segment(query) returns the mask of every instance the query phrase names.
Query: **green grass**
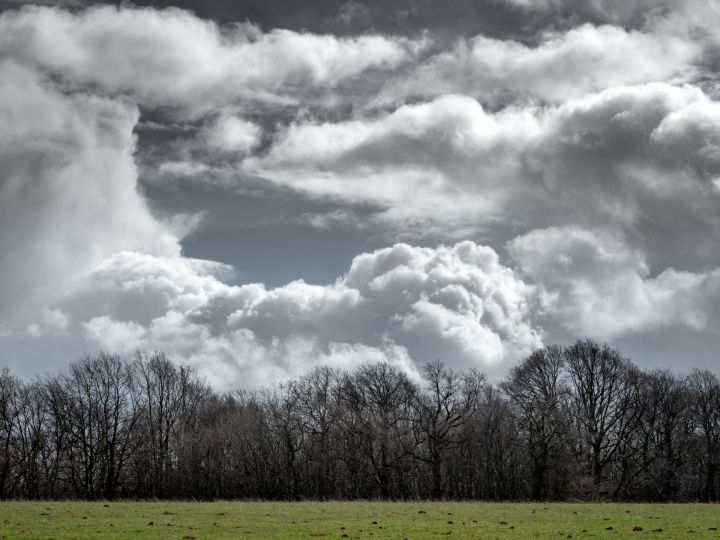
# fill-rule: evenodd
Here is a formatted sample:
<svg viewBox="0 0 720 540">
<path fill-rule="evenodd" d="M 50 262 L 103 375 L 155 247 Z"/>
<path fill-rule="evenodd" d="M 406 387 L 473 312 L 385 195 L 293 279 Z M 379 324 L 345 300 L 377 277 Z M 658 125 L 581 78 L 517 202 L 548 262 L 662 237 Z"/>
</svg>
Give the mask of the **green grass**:
<svg viewBox="0 0 720 540">
<path fill-rule="evenodd" d="M 56 539 L 99 538 L 198 539 L 213 538 L 334 538 L 392 538 L 396 539 L 455 538 L 489 539 L 564 538 L 720 538 L 720 505 L 535 504 L 433 503 L 256 503 L 234 502 L 199 503 L 146 503 L 124 502 L 96 503 L 68 502 L 8 502 L 0 504 L 0 538 L 52 538 Z"/>
</svg>

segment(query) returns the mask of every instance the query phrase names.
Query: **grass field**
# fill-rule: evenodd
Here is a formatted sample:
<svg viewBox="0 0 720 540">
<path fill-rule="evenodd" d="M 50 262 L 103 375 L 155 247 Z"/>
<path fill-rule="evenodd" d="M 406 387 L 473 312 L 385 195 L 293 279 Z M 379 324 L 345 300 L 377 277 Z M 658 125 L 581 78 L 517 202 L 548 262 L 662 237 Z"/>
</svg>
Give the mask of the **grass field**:
<svg viewBox="0 0 720 540">
<path fill-rule="evenodd" d="M 720 538 L 720 506 L 708 505 L 525 504 L 442 503 L 252 503 L 223 502 L 209 503 L 145 503 L 123 502 L 97 503 L 35 503 L 9 502 L 0 504 L 0 538 L 50 538 L 59 539 L 100 538 L 193 539 L 218 538 L 364 538 L 423 539 L 428 538 L 517 539 L 532 538 Z"/>
</svg>

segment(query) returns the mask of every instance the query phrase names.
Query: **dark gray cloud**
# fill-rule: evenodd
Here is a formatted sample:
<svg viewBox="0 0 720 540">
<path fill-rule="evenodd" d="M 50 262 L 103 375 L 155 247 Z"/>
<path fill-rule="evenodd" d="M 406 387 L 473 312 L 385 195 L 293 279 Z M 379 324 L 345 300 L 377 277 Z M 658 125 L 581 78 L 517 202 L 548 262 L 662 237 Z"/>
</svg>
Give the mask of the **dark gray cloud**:
<svg viewBox="0 0 720 540">
<path fill-rule="evenodd" d="M 132 3 L 136 5 L 162 9 L 175 6 L 196 13 L 199 17 L 224 23 L 251 21 L 265 30 L 280 28 L 317 33 L 328 33 L 343 35 L 373 32 L 407 35 L 413 35 L 425 29 L 447 36 L 486 34 L 500 36 L 523 34 L 538 26 L 542 17 L 497 0 L 457 0 L 450 4 L 443 4 L 430 0 L 353 0 L 346 2 L 335 0 L 312 0 L 301 2 L 285 0 L 248 0 L 241 2 L 229 0 L 208 0 L 201 2 L 190 0 L 141 0 Z M 128 5 L 123 2 L 97 2 L 89 0 L 74 0 L 64 5 L 71 7 L 79 7 L 83 5 Z M 23 3 L 43 3 L 18 0 L 3 0 L 0 5 L 9 10 Z"/>
</svg>

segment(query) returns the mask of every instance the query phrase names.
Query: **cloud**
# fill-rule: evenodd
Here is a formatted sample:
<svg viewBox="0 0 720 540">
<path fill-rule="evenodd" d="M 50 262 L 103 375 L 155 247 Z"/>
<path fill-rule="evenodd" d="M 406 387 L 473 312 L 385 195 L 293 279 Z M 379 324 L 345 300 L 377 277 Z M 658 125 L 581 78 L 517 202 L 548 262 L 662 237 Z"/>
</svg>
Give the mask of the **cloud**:
<svg viewBox="0 0 720 540">
<path fill-rule="evenodd" d="M 718 200 L 720 106 L 696 87 L 654 83 L 643 85 L 617 87 L 550 107 L 511 107 L 489 113 L 475 100 L 466 96 L 444 96 L 427 103 L 402 106 L 395 111 L 342 122 L 296 122 L 278 134 L 266 154 L 243 161 L 242 171 L 302 190 L 315 197 L 328 197 L 348 203 L 369 202 L 386 208 L 374 218 L 402 233 L 416 229 L 424 220 L 451 237 L 454 230 L 495 230 L 494 240 L 500 244 L 532 229 L 570 225 L 593 228 L 610 222 L 647 256 L 652 268 L 674 267 L 688 271 L 719 262 L 712 247 L 719 238 Z"/>
<path fill-rule="evenodd" d="M 441 358 L 451 365 L 503 372 L 508 363 L 542 343 L 540 332 L 530 321 L 534 291 L 502 264 L 493 250 L 467 241 L 451 247 L 420 248 L 402 244 L 356 257 L 347 273 L 330 286 L 311 285 L 301 281 L 268 290 L 262 284 L 228 285 L 218 278 L 228 269 L 209 263 L 183 258 L 162 258 L 126 252 L 105 261 L 62 306 L 80 320 L 89 344 L 124 354 L 136 348 L 166 350 L 173 358 L 189 360 L 209 376 L 227 385 L 238 384 L 262 385 L 264 381 L 296 374 L 312 366 L 327 363 L 344 367 L 374 359 L 390 360 L 411 372 L 424 362 Z"/>
<path fill-rule="evenodd" d="M 666 13 L 681 4 L 686 0 L 502 0 L 508 4 L 532 11 L 564 11 L 574 13 L 584 17 L 590 17 L 618 24 L 638 24 Z"/>
<path fill-rule="evenodd" d="M 261 143 L 262 128 L 251 122 L 236 116 L 226 115 L 221 115 L 211 126 L 206 135 L 207 139 L 207 145 L 212 149 L 222 152 L 235 154 L 240 156 L 248 154 Z"/>
<path fill-rule="evenodd" d="M 25 64 L 50 71 L 69 83 L 91 85 L 111 94 L 126 93 L 143 104 L 166 107 L 179 106 L 191 113 L 207 112 L 214 107 L 247 99 L 256 99 L 282 103 L 303 95 L 310 89 L 326 89 L 370 69 L 390 69 L 407 60 L 417 45 L 405 39 L 367 35 L 345 38 L 277 29 L 265 34 L 250 24 L 235 25 L 231 28 L 221 28 L 214 22 L 200 19 L 189 12 L 173 8 L 163 10 L 102 6 L 91 7 L 75 13 L 54 8 L 33 6 L 0 14 L 0 53 Z"/>
<path fill-rule="evenodd" d="M 547 313 L 559 318 L 564 327 L 572 331 L 605 339 L 630 334 L 682 327 L 704 332 L 718 323 L 717 303 L 720 298 L 720 267 L 703 273 L 679 272 L 670 268 L 655 276 L 651 276 L 643 254 L 629 246 L 623 238 L 607 231 L 566 227 L 537 230 L 511 241 L 510 252 L 526 275 L 541 286 Z"/>
<path fill-rule="evenodd" d="M 331 286 L 311 285 L 301 281 L 268 290 L 263 284 L 228 285 L 226 266 L 178 257 L 126 252 L 108 258 L 58 307 L 80 322 L 89 346 L 112 348 L 157 348 L 191 362 L 219 384 L 260 385 L 264 379 L 290 376 L 320 362 L 349 367 L 364 358 L 385 358 L 411 369 L 438 356 L 459 367 L 477 366 L 496 373 L 543 341 L 534 306 L 538 289 L 547 316 L 568 330 L 607 338 L 673 327 L 706 330 L 714 325 L 719 272 L 688 269 L 704 263 L 698 245 L 681 247 L 691 230 L 705 243 L 717 232 L 716 104 L 697 88 L 652 84 L 612 89 L 553 107 L 486 112 L 474 98 L 450 95 L 427 103 L 404 106 L 392 113 L 344 122 L 296 123 L 281 132 L 262 157 L 245 159 L 243 166 L 316 194 L 350 200 L 376 200 L 393 209 L 415 205 L 418 212 L 467 213 L 480 222 L 488 217 L 458 201 L 461 193 L 490 204 L 494 217 L 513 216 L 519 233 L 511 234 L 509 252 L 525 278 L 501 264 L 494 250 L 467 241 L 451 247 L 421 248 L 402 244 L 356 257 L 347 273 Z M 676 235 L 668 234 L 669 221 L 680 215 L 687 217 Z"/>
<path fill-rule="evenodd" d="M 613 89 L 564 104 L 547 117 L 543 136 L 525 157 L 524 176 L 542 185 L 547 197 L 534 211 L 549 214 L 548 219 L 536 219 L 534 227 L 562 226 L 572 223 L 586 227 L 610 226 L 624 233 L 632 244 L 646 254 L 652 268 L 698 269 L 719 263 L 708 247 L 718 240 L 720 231 L 717 210 L 720 195 L 712 182 L 720 172 L 711 150 L 716 139 L 718 103 L 711 100 L 698 89 L 690 86 L 677 87 L 665 84 L 649 85 Z"/>
<path fill-rule="evenodd" d="M 36 73 L 11 61 L 0 61 L 0 178 L 0 275 L 0 318 L 15 316 L 63 294 L 100 262 L 120 250 L 131 249 L 159 255 L 179 255 L 178 240 L 152 217 L 145 202 L 136 191 L 137 173 L 132 155 L 135 145 L 132 130 L 139 112 L 131 105 L 82 94 L 70 96 L 61 93 Z"/>
<path fill-rule="evenodd" d="M 700 57 L 700 47 L 692 40 L 671 35 L 629 31 L 613 26 L 597 26 L 586 24 L 564 32 L 551 32 L 544 35 L 537 46 L 529 46 L 515 41 L 495 39 L 483 36 L 457 42 L 452 50 L 439 53 L 418 66 L 410 75 L 391 78 L 373 102 L 377 107 L 419 98 L 432 98 L 444 94 L 461 93 L 476 97 L 483 103 L 495 107 L 523 99 L 557 103 L 616 86 L 684 78 L 691 76 L 694 61 Z"/>
<path fill-rule="evenodd" d="M 392 113 L 345 123 L 293 125 L 279 138 L 263 160 L 265 177 L 279 173 L 296 187 L 308 182 L 306 189 L 354 201 L 363 196 L 404 212 L 415 211 L 450 231 L 465 219 L 495 231 L 495 241 L 510 240 L 511 254 L 530 282 L 538 285 L 546 301 L 545 317 L 571 332 L 611 338 L 672 328 L 709 332 L 717 318 L 714 302 L 720 290 L 716 245 L 720 237 L 718 178 L 720 174 L 720 106 L 697 88 L 657 83 L 611 89 L 550 107 L 486 112 L 473 98 L 448 95 L 428 103 L 404 106 Z M 396 223 L 400 230 L 413 229 L 415 222 Z M 504 233 L 497 223 L 512 223 L 513 227 Z M 429 310 L 422 324 L 434 318 Z M 445 325 L 460 328 L 462 320 Z M 463 202 L 481 200 L 475 207 Z"/>
<path fill-rule="evenodd" d="M 5 339 L 25 339 L 36 340 L 46 338 L 50 338 L 67 337 L 71 324 L 71 320 L 68 314 L 59 309 L 42 308 L 39 312 L 37 319 L 33 322 L 28 323 L 25 327 L 20 328 L 16 325 L 12 325 L 7 321 L 0 319 L 0 338 Z"/>
<path fill-rule="evenodd" d="M 579 20 L 621 21 L 626 27 L 585 25 L 506 40 L 483 36 L 453 41 L 448 51 L 432 40 L 373 35 L 341 37 L 283 30 L 262 31 L 249 23 L 224 27 L 181 10 L 99 6 L 74 12 L 38 6 L 0 13 L 0 306 L 0 342 L 45 351 L 60 342 L 64 351 L 158 349 L 198 367 L 217 387 L 263 386 L 325 363 L 345 368 L 382 358 L 413 374 L 423 362 L 439 358 L 456 367 L 478 367 L 495 375 L 548 338 L 541 325 L 610 339 L 683 328 L 712 337 L 718 321 L 720 269 L 720 105 L 714 100 L 712 10 L 704 17 L 676 7 L 644 17 L 637 10 L 648 3 L 599 1 L 570 4 L 545 1 L 543 9 L 583 12 Z M 302 223 L 332 231 L 356 227 L 374 237 L 334 283 L 295 281 L 282 286 L 244 283 L 228 265 L 182 256 L 183 237 L 206 214 L 226 228 Z M 338 13 L 350 27 L 372 14 L 349 2 Z M 253 258 L 253 250 L 238 247 L 235 261 Z M 291 254 L 271 259 L 294 269 Z M 259 234 L 252 249 L 268 249 Z M 423 248 L 397 241 L 412 238 Z"/>
<path fill-rule="evenodd" d="M 91 341 L 103 343 L 103 348 L 127 355 L 131 354 L 136 350 L 141 350 L 147 330 L 135 322 L 119 322 L 114 320 L 107 316 L 99 316 L 91 319 L 83 324 L 86 334 Z"/>
<path fill-rule="evenodd" d="M 352 203 L 376 204 L 387 208 L 378 219 L 398 223 L 400 227 L 420 221 L 437 219 L 452 227 L 464 228 L 471 222 L 477 224 L 479 219 L 496 217 L 503 204 L 508 166 L 513 167 L 514 147 L 522 145 L 537 133 L 539 125 L 532 111 L 510 110 L 493 115 L 486 112 L 478 102 L 466 96 L 449 95 L 424 104 L 402 106 L 392 113 L 335 123 L 297 122 L 278 133 L 273 144 L 264 155 L 246 160 L 241 166 L 245 173 L 268 179 L 277 184 L 303 190 L 311 196 L 326 197 Z"/>
</svg>

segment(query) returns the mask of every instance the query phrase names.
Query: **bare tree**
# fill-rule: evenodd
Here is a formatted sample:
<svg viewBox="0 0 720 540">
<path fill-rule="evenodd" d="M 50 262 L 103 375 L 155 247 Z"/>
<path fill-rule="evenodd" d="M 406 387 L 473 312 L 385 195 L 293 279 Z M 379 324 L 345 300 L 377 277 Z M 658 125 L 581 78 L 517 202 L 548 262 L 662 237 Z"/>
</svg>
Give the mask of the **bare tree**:
<svg viewBox="0 0 720 540">
<path fill-rule="evenodd" d="M 138 353 L 133 364 L 140 403 L 140 423 L 142 452 L 136 466 L 147 475 L 141 482 L 148 487 L 149 495 L 162 497 L 168 495 L 172 473 L 177 468 L 179 447 L 184 430 L 197 416 L 200 402 L 209 394 L 209 389 L 190 368 L 173 364 L 163 353 L 144 354 Z"/>
<path fill-rule="evenodd" d="M 82 497 L 90 499 L 100 496 L 111 498 L 116 495 L 126 463 L 133 450 L 133 429 L 138 418 L 139 409 L 133 390 L 131 369 L 119 357 L 101 353 L 95 357 L 86 357 L 73 364 L 68 373 L 60 377 L 59 384 L 53 387 L 53 406 L 57 414 L 56 423 L 63 433 L 63 445 L 66 449 L 71 483 Z"/>
<path fill-rule="evenodd" d="M 637 448 L 634 461 L 623 469 L 620 483 L 625 479 L 625 488 L 628 499 L 634 492 L 636 497 L 653 500 L 679 500 L 682 495 L 682 478 L 689 459 L 690 442 L 692 438 L 692 424 L 689 411 L 690 401 L 689 389 L 685 380 L 677 377 L 668 371 L 655 371 L 641 374 L 639 381 L 640 389 L 636 396 L 634 406 L 639 412 L 640 416 L 636 432 L 628 437 L 629 445 L 634 444 Z"/>
<path fill-rule="evenodd" d="M 463 441 L 463 427 L 477 407 L 484 380 L 483 376 L 473 371 L 468 373 L 458 372 L 447 368 L 439 361 L 426 364 L 423 371 L 427 386 L 424 391 L 415 393 L 415 398 L 412 402 L 416 410 L 415 432 L 416 436 L 416 457 L 430 466 L 432 483 L 431 495 L 433 499 L 443 498 L 443 470 L 447 452 L 459 446 Z"/>
<path fill-rule="evenodd" d="M 609 346 L 581 340 L 566 348 L 549 346 L 532 353 L 496 387 L 474 371 L 455 371 L 438 362 L 424 366 L 425 384 L 415 386 L 404 372 L 386 363 L 366 364 L 349 373 L 322 367 L 268 391 L 217 394 L 189 367 L 175 364 L 161 353 L 140 354 L 131 362 L 106 353 L 83 358 L 58 375 L 28 385 L 5 370 L 0 370 L 0 498 L 192 497 L 197 498 L 425 498 L 509 500 L 603 496 L 623 500 L 679 501 L 720 499 L 720 381 L 711 371 L 697 371 L 685 379 L 663 371 L 643 372 Z"/>
<path fill-rule="evenodd" d="M 37 383 L 27 385 L 21 383 L 19 397 L 17 423 L 17 430 L 15 446 L 22 465 L 20 469 L 23 497 L 38 498 L 43 495 L 43 488 L 45 483 L 42 462 L 46 443 L 48 418 L 47 412 L 43 404 L 43 397 L 42 386 Z"/>
<path fill-rule="evenodd" d="M 239 392 L 232 395 L 236 405 L 235 412 L 226 422 L 223 428 L 229 439 L 228 454 L 227 454 L 229 474 L 234 478 L 234 497 L 263 498 L 277 496 L 277 479 L 282 473 L 274 456 L 276 446 L 273 442 L 273 437 L 267 404 L 258 393 Z"/>
<path fill-rule="evenodd" d="M 570 422 L 568 406 L 571 392 L 564 379 L 565 360 L 562 347 L 550 346 L 535 351 L 520 364 L 512 369 L 507 380 L 502 384 L 502 388 L 509 397 L 518 411 L 517 418 L 518 427 L 524 435 L 526 446 L 532 465 L 532 498 L 538 500 L 546 498 L 549 492 L 549 473 L 556 458 L 561 455 L 561 448 L 567 443 L 568 429 Z"/>
<path fill-rule="evenodd" d="M 415 388 L 404 373 L 385 363 L 376 363 L 361 367 L 354 376 L 346 378 L 342 396 L 346 409 L 353 417 L 353 438 L 370 467 L 370 471 L 376 483 L 382 498 L 396 497 L 403 494 L 406 476 L 412 456 L 412 433 L 413 411 L 412 404 L 415 392 Z"/>
<path fill-rule="evenodd" d="M 588 450 L 588 470 L 597 493 L 606 495 L 609 490 L 602 490 L 603 474 L 607 465 L 615 458 L 618 447 L 626 434 L 632 430 L 633 411 L 631 407 L 629 376 L 631 371 L 629 362 L 616 350 L 606 345 L 602 345 L 590 340 L 577 342 L 564 350 L 571 383 L 574 391 L 575 415 Z"/>
<path fill-rule="evenodd" d="M 6 499 L 17 495 L 24 482 L 26 484 L 25 494 L 37 492 L 37 460 L 43 440 L 44 415 L 36 399 L 34 387 L 28 387 L 10 373 L 6 367 L 0 370 L 0 499 Z M 27 486 L 34 486 L 30 490 Z"/>
<path fill-rule="evenodd" d="M 299 411 L 305 419 L 304 426 L 308 437 L 306 453 L 310 489 L 313 496 L 317 497 L 324 493 L 334 491 L 337 478 L 336 464 L 337 458 L 335 454 L 336 447 L 335 440 L 339 417 L 341 413 L 338 398 L 342 373 L 327 367 L 321 367 L 300 378 L 294 388 L 297 394 Z"/>
<path fill-rule="evenodd" d="M 300 499 L 303 478 L 302 473 L 304 454 L 308 441 L 308 419 L 300 412 L 301 393 L 295 381 L 291 381 L 290 383 L 279 385 L 268 400 L 271 419 L 270 427 L 280 444 L 281 451 L 284 458 L 285 471 L 290 481 L 289 491 L 288 495 L 295 499 Z"/>
<path fill-rule="evenodd" d="M 497 388 L 489 384 L 484 384 L 478 405 L 464 426 L 463 444 L 453 452 L 454 459 L 448 459 L 450 494 L 456 499 L 507 500 L 526 497 L 524 461 L 520 450 L 521 446 L 510 403 Z"/>
<path fill-rule="evenodd" d="M 707 501 L 718 501 L 718 469 L 720 465 L 720 383 L 715 375 L 706 370 L 695 370 L 688 379 L 688 383 L 691 389 L 691 413 L 702 441 L 703 453 L 703 464 L 705 471 L 703 498 Z"/>
</svg>

